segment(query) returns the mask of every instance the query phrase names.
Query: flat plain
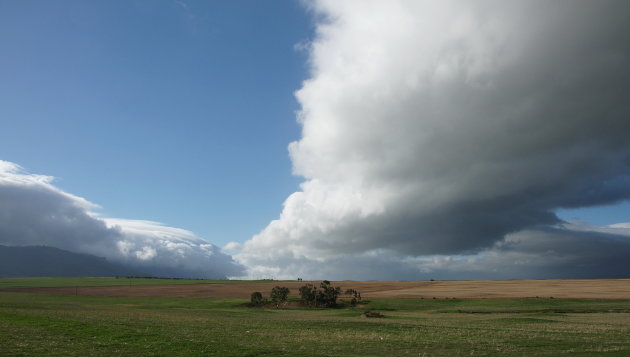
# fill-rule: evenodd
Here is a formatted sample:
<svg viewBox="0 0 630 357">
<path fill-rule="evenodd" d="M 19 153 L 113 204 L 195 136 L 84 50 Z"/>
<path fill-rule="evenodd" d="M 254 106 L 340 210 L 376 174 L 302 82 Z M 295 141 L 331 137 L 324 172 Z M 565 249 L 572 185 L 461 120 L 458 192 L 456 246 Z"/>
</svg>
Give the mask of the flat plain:
<svg viewBox="0 0 630 357">
<path fill-rule="evenodd" d="M 332 283 L 345 289 L 357 289 L 366 298 L 420 299 L 425 298 L 508 298 L 543 297 L 578 299 L 630 299 L 630 279 L 557 279 L 551 280 L 459 281 L 340 281 Z M 53 294 L 120 297 L 205 297 L 228 298 L 249 298 L 252 291 L 269 292 L 275 284 L 291 288 L 292 296 L 297 297 L 299 287 L 307 283 L 318 284 L 318 281 L 259 281 L 203 280 L 105 278 L 70 278 L 66 279 L 46 278 L 34 278 L 30 279 L 0 279 L 0 288 L 21 288 L 13 291 Z"/>
<path fill-rule="evenodd" d="M 261 291 L 266 297 L 274 285 L 288 286 L 294 293 L 304 282 L 274 281 L 260 282 L 184 281 L 100 278 L 72 279 L 56 278 L 56 280 L 22 280 L 0 279 L 0 286 L 11 289 L 0 291 L 0 356 L 48 355 L 63 356 L 157 355 L 216 356 L 478 356 L 500 355 L 521 356 L 630 355 L 630 299 L 626 294 L 630 280 L 588 280 L 468 282 L 333 282 L 336 287 L 359 289 L 368 302 L 359 306 L 328 309 L 249 307 L 246 299 L 252 291 Z M 364 310 L 379 311 L 385 318 L 363 318 Z M 107 284 L 112 282 L 120 285 L 114 288 L 84 286 L 92 284 Z M 55 289 L 50 285 L 66 285 Z"/>
</svg>

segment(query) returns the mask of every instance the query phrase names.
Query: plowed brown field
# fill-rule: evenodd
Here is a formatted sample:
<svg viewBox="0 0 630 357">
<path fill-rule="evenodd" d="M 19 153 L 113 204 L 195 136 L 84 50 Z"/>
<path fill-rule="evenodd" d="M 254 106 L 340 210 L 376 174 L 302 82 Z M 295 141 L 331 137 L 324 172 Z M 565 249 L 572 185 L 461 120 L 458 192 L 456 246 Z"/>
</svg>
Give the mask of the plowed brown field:
<svg viewBox="0 0 630 357">
<path fill-rule="evenodd" d="M 496 298 L 537 297 L 604 299 L 630 299 L 630 279 L 601 279 L 597 280 L 521 280 L 499 281 L 378 281 L 347 281 L 333 282 L 333 286 L 340 286 L 343 290 L 351 288 L 359 290 L 364 298 L 401 298 L 408 299 L 431 298 Z M 252 292 L 259 291 L 266 295 L 277 285 L 289 287 L 292 295 L 297 296 L 298 288 L 308 282 L 284 281 L 271 281 L 269 282 L 249 282 L 222 284 L 170 285 L 148 286 L 72 287 L 14 289 L 5 290 L 36 293 L 93 296 L 126 297 L 208 297 L 231 298 L 248 298 Z M 316 284 L 320 282 L 309 282 Z"/>
</svg>

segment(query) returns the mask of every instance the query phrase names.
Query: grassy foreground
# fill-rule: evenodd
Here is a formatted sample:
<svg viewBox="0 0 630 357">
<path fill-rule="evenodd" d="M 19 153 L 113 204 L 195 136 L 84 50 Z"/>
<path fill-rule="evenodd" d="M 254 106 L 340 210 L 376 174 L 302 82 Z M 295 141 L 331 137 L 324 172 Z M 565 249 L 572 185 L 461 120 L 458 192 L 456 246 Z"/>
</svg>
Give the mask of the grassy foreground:
<svg viewBox="0 0 630 357">
<path fill-rule="evenodd" d="M 521 356 L 544 355 L 591 355 L 600 354 L 626 356 L 630 354 L 630 312 L 630 301 L 541 299 L 375 300 L 366 307 L 382 312 L 386 317 L 381 319 L 360 318 L 362 309 L 278 309 L 245 307 L 242 299 L 190 298 L 116 298 L 5 293 L 0 292 L 0 356 L 43 355 L 109 356 L 113 355 L 260 356 L 406 356 L 469 356 L 502 355 Z"/>
</svg>

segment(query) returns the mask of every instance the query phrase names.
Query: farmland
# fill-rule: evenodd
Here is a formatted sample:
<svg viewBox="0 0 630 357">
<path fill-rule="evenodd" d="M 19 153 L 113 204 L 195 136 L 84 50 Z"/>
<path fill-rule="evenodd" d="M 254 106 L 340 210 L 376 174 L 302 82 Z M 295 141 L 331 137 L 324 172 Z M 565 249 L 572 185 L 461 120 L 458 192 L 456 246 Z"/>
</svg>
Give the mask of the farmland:
<svg viewBox="0 0 630 357">
<path fill-rule="evenodd" d="M 137 296 L 130 292 L 129 282 L 118 286 L 118 296 L 109 296 L 111 287 L 88 288 L 84 286 L 77 288 L 83 281 L 58 280 L 56 285 L 66 285 L 65 292 L 40 281 L 27 279 L 20 282 L 21 290 L 0 292 L 0 355 L 209 355 L 226 356 L 281 355 L 303 356 L 452 355 L 458 356 L 509 355 L 630 355 L 630 299 L 606 299 L 606 290 L 598 298 L 584 298 L 574 289 L 571 297 L 561 298 L 561 292 L 570 292 L 568 288 L 558 288 L 562 281 L 551 281 L 557 290 L 532 291 L 524 297 L 480 298 L 460 298 L 443 284 L 456 282 L 424 282 L 434 285 L 420 285 L 422 298 L 410 293 L 419 282 L 336 282 L 344 288 L 364 288 L 369 303 L 356 308 L 316 309 L 294 308 L 253 308 L 246 306 L 247 298 L 211 296 L 210 291 L 217 295 L 239 294 L 258 290 L 267 295 L 274 285 L 289 286 L 295 293 L 294 282 L 246 282 L 194 281 L 190 284 L 176 284 L 150 285 L 153 281 L 133 280 L 131 290 L 154 288 L 154 296 Z M 617 287 L 628 284 L 628 280 L 582 281 L 585 297 L 593 295 L 590 285 L 608 284 Z M 207 287 L 206 296 L 172 297 L 175 286 L 192 295 L 202 293 L 194 287 Z M 381 312 L 385 318 L 362 318 L 361 313 L 368 309 Z M 9 279 L 0 279 L 3 288 L 16 288 Z M 387 296 L 387 291 L 398 291 L 398 295 Z M 485 282 L 471 282 L 470 286 L 480 286 Z M 84 288 L 90 295 L 79 295 Z M 122 296 L 125 288 L 130 296 Z M 489 282 L 486 291 L 492 292 Z"/>
<path fill-rule="evenodd" d="M 465 281 L 341 281 L 334 284 L 346 289 L 352 288 L 361 291 L 365 298 L 391 299 L 456 298 L 512 298 L 543 297 L 585 299 L 630 299 L 630 279 L 566 280 L 552 280 Z M 309 282 L 285 281 L 185 280 L 181 279 L 108 278 L 25 278 L 23 279 L 0 279 L 0 289 L 19 288 L 15 291 L 53 294 L 118 297 L 202 297 L 235 298 L 248 298 L 252 291 L 269 292 L 274 285 L 284 285 L 292 290 L 292 296 L 297 296 L 298 287 Z"/>
</svg>

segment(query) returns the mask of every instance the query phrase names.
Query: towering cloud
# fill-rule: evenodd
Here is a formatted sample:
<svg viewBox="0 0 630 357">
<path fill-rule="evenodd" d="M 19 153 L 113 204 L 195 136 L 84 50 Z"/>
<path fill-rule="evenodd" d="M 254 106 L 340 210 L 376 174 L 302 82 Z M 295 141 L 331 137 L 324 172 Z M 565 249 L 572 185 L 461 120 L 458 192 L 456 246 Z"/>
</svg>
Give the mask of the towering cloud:
<svg viewBox="0 0 630 357">
<path fill-rule="evenodd" d="M 629 2 L 621 0 L 587 1 L 347 1 L 321 0 L 312 7 L 318 19 L 316 35 L 310 47 L 311 75 L 296 94 L 302 108 L 298 118 L 303 127 L 302 138 L 288 146 L 296 174 L 306 178 L 299 191 L 287 198 L 281 216 L 241 247 L 236 259 L 250 267 L 250 276 L 264 275 L 345 278 L 413 278 L 438 273 L 463 277 L 463 272 L 474 272 L 476 277 L 500 277 L 492 271 L 540 277 L 582 274 L 569 266 L 584 259 L 594 275 L 610 275 L 610 267 L 602 267 L 601 255 L 617 251 L 616 258 L 628 259 L 629 241 L 625 232 L 594 232 L 600 228 L 576 229 L 575 224 L 564 224 L 553 213 L 555 209 L 610 204 L 630 198 L 630 42 Z M 586 249 L 580 252 L 573 249 L 576 244 Z"/>
<path fill-rule="evenodd" d="M 112 262 L 122 263 L 136 271 L 158 276 L 212 278 L 223 278 L 243 273 L 243 268 L 217 247 L 185 230 L 169 227 L 156 222 L 101 218 L 93 212 L 98 207 L 84 199 L 60 190 L 52 184 L 53 177 L 26 173 L 20 166 L 10 162 L 0 161 L 0 245 L 19 246 L 44 245 L 81 253 L 87 253 L 106 258 Z"/>
</svg>

